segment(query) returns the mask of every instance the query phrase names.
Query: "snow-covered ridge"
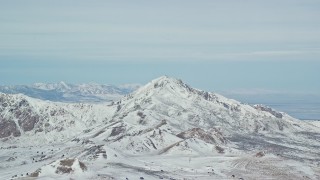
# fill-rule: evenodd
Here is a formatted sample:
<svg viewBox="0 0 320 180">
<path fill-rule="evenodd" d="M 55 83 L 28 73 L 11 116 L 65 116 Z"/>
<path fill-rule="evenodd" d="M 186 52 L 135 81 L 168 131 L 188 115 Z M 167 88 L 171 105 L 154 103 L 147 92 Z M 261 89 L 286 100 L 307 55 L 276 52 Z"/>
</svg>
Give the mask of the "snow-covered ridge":
<svg viewBox="0 0 320 180">
<path fill-rule="evenodd" d="M 18 138 L 39 137 L 41 141 L 46 141 L 46 143 L 52 142 L 58 139 L 62 140 L 66 138 L 70 138 L 79 133 L 88 127 L 92 126 L 97 123 L 100 123 L 108 118 L 112 108 L 105 109 L 106 104 L 98 104 L 94 105 L 81 103 L 77 104 L 73 103 L 71 104 L 46 101 L 36 99 L 20 94 L 13 95 L 9 94 L 0 93 L 0 138 L 20 137 Z"/>
</svg>

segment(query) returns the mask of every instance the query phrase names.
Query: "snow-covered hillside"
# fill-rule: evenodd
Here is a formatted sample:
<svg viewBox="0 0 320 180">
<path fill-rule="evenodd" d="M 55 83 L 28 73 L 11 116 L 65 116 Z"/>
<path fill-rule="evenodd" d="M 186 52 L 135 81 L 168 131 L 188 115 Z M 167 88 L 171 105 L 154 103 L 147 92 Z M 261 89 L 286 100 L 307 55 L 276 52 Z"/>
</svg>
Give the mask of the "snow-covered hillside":
<svg viewBox="0 0 320 180">
<path fill-rule="evenodd" d="M 71 84 L 63 82 L 58 83 L 48 83 L 50 84 L 42 83 L 36 83 L 32 85 L 26 85 L 4 86 L 0 86 L 0 92 L 11 94 L 16 94 L 21 93 L 26 95 L 32 97 L 40 99 L 61 102 L 102 102 L 114 100 L 121 98 L 124 95 L 132 92 L 141 86 L 137 84 L 126 84 L 118 86 L 106 85 L 98 84 L 94 83 L 86 84 Z"/>
<path fill-rule="evenodd" d="M 316 126 L 320 128 L 320 120 L 308 120 L 305 122 L 307 122 Z"/>
<path fill-rule="evenodd" d="M 312 124 L 295 119 L 286 114 L 262 105 L 251 106 L 222 96 L 218 94 L 206 92 L 192 88 L 180 80 L 164 76 L 150 82 L 133 93 L 108 104 L 78 104 L 56 103 L 38 100 L 21 95 L 0 94 L 0 132 L 2 143 L 0 158 L 5 163 L 1 163 L 0 178 L 9 178 L 16 175 L 24 177 L 30 175 L 43 178 L 109 179 L 113 178 L 120 179 L 160 179 L 229 179 L 238 178 L 251 179 L 319 179 L 320 153 L 320 128 Z"/>
<path fill-rule="evenodd" d="M 108 104 L 95 104 L 93 105 L 80 103 L 76 104 L 74 103 L 70 104 L 45 101 L 28 97 L 22 94 L 14 95 L 0 93 L 0 138 L 7 140 L 12 140 L 16 141 L 20 139 L 27 144 L 27 142 L 34 143 L 38 141 L 42 143 L 51 143 L 58 140 L 59 141 L 65 140 L 70 138 L 82 131 L 97 124 L 101 124 L 109 118 L 111 118 L 113 108 L 108 106 Z"/>
</svg>

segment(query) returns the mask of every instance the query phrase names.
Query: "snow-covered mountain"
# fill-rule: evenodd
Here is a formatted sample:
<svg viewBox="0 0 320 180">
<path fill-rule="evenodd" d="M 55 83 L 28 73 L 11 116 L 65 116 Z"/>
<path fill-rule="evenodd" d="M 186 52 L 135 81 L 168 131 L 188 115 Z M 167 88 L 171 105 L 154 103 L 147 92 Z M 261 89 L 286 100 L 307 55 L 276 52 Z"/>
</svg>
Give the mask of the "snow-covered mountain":
<svg viewBox="0 0 320 180">
<path fill-rule="evenodd" d="M 90 105 L 92 104 L 72 103 L 71 104 L 65 103 L 53 102 L 36 99 L 20 94 L 16 95 L 6 94 L 0 93 L 0 138 L 28 139 L 30 138 L 35 140 L 38 139 L 40 143 L 49 143 L 55 141 L 61 141 L 72 137 L 81 131 L 98 123 L 101 123 L 109 117 L 110 119 L 110 112 L 107 110 L 112 110 L 112 108 L 104 108 L 109 104 L 98 104 Z"/>
<path fill-rule="evenodd" d="M 195 144 L 190 142 L 183 148 L 187 149 L 186 153 L 190 153 L 199 154 L 197 147 L 199 142 L 204 146 L 209 145 L 208 149 L 204 150 L 206 153 L 211 148 L 217 146 L 224 146 L 228 147 L 228 142 L 233 141 L 237 142 L 240 136 L 251 137 L 259 135 L 260 139 L 245 148 L 254 149 L 258 147 L 262 149 L 267 148 L 259 144 L 265 141 L 272 141 L 268 138 L 278 137 L 279 138 L 285 137 L 288 142 L 292 137 L 296 137 L 298 132 L 316 132 L 316 127 L 293 118 L 286 114 L 261 105 L 251 106 L 229 99 L 217 94 L 201 91 L 190 87 L 182 81 L 166 77 L 161 77 L 154 80 L 138 90 L 115 103 L 117 110 L 113 117 L 112 122 L 116 123 L 112 126 L 107 128 L 102 128 L 105 132 L 101 134 L 106 142 L 112 142 L 109 146 L 120 147 L 124 151 L 128 153 L 163 153 L 163 150 L 178 142 L 181 143 L 187 142 L 194 138 L 200 141 Z M 184 153 L 180 149 L 178 153 Z M 295 138 L 291 139 L 295 142 Z"/>
<path fill-rule="evenodd" d="M 24 85 L 4 86 L 0 86 L 0 92 L 10 94 L 16 94 L 20 93 L 32 97 L 40 99 L 61 102 L 102 102 L 109 101 L 121 98 L 124 95 L 132 92 L 141 86 L 137 84 L 126 84 L 118 86 L 98 84 L 94 83 L 86 84 L 71 84 L 63 82 L 57 83 L 36 83 L 32 85 Z"/>
<path fill-rule="evenodd" d="M 172 178 L 205 179 L 237 178 L 256 179 L 274 178 L 279 179 L 301 179 L 305 178 L 316 179 L 320 177 L 319 167 L 320 143 L 320 128 L 312 124 L 295 119 L 286 114 L 262 105 L 250 106 L 214 93 L 210 93 L 193 88 L 179 80 L 164 76 L 152 81 L 134 92 L 108 104 L 73 104 L 42 101 L 22 95 L 0 94 L 0 134 L 5 150 L 0 155 L 4 160 L 11 159 L 13 150 L 18 158 L 20 154 L 25 154 L 25 148 L 29 148 L 29 156 L 14 161 L 7 161 L 3 164 L 6 168 L 21 167 L 11 172 L 27 171 L 38 177 L 47 176 L 58 178 L 74 177 L 79 178 L 78 170 L 83 168 L 63 165 L 66 157 L 77 164 L 84 163 L 91 171 L 80 175 L 82 179 L 98 178 L 119 178 L 119 179 L 144 176 L 150 179 L 161 178 L 168 179 Z M 52 149 L 45 152 L 45 157 L 39 156 L 34 152 L 40 149 Z M 4 170 L 0 172 L 0 177 L 7 177 Z M 28 163 L 32 163 L 32 168 L 26 168 Z M 50 89 L 50 87 L 40 87 L 44 89 Z"/>
</svg>

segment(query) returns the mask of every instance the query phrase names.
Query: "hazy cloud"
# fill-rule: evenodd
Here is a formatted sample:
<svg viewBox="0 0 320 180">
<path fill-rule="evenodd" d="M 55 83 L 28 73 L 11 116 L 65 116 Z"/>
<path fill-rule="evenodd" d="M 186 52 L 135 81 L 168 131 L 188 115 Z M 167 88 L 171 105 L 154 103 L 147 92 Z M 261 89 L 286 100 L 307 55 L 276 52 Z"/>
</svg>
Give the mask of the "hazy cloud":
<svg viewBox="0 0 320 180">
<path fill-rule="evenodd" d="M 0 9 L 0 60 L 4 58 L 14 58 L 25 56 L 32 58 L 80 60 L 103 60 L 107 61 L 118 60 L 134 61 L 141 60 L 204 60 L 208 61 L 221 60 L 264 60 L 272 58 L 277 58 L 281 60 L 319 60 L 320 28 L 320 3 L 312 0 L 298 1 L 299 0 L 269 1 L 256 0 L 242 1 L 203 0 L 199 1 L 183 0 L 167 1 L 149 1 L 145 0 L 135 1 L 88 1 L 80 0 L 76 1 L 72 0 L 62 1 L 30 0 L 28 1 L 10 1 L 2 2 Z"/>
</svg>

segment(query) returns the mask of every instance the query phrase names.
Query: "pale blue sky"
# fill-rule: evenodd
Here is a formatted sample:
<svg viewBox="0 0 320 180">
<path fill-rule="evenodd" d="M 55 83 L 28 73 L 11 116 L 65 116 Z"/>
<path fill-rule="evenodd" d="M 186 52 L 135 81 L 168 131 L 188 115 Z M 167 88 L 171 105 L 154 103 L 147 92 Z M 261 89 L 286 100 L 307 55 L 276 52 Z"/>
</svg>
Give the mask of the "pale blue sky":
<svg viewBox="0 0 320 180">
<path fill-rule="evenodd" d="M 167 0 L 110 1 L 106 0 L 65 0 L 61 1 L 43 0 L 0 0 L 0 84 L 27 84 L 35 82 L 54 82 L 63 80 L 69 82 L 94 82 L 114 84 L 129 83 L 144 83 L 158 76 L 165 75 L 173 76 L 182 79 L 196 87 L 212 91 L 281 92 L 320 93 L 320 74 L 320 1 L 316 0 Z"/>
</svg>

